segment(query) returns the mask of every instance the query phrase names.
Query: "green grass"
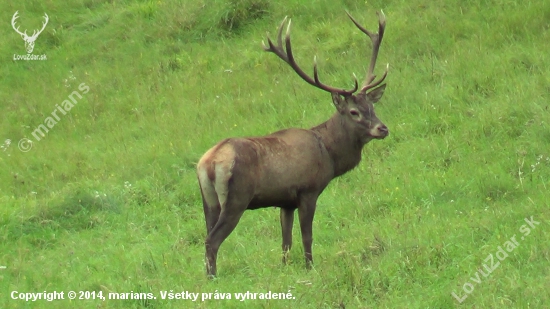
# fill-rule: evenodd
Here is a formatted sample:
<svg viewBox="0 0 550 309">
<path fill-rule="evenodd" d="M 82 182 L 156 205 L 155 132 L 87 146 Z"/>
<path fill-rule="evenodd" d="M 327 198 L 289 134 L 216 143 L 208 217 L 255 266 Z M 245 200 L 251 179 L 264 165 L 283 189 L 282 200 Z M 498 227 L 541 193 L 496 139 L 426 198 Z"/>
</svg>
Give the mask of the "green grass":
<svg viewBox="0 0 550 309">
<path fill-rule="evenodd" d="M 550 105 L 550 1 L 368 1 L 269 1 L 265 0 L 167 1 L 28 1 L 0 3 L 1 28 L 0 99 L 2 110 L 0 141 L 12 140 L 0 150 L 0 267 L 0 307 L 5 308 L 384 308 L 546 308 L 550 306 L 550 225 Z M 279 212 L 272 208 L 246 212 L 236 229 L 219 249 L 218 280 L 207 280 L 203 264 L 205 228 L 201 200 L 194 167 L 201 155 L 219 140 L 233 136 L 263 135 L 286 127 L 311 127 L 326 120 L 334 111 L 328 94 L 307 85 L 278 58 L 260 49 L 267 30 L 273 37 L 283 16 L 291 16 L 296 59 L 310 73 L 314 54 L 318 57 L 321 80 L 339 87 L 350 87 L 352 73 L 364 76 L 370 51 L 366 39 L 347 18 L 345 8 L 370 29 L 376 29 L 376 9 L 383 9 L 388 21 L 377 69 L 390 62 L 385 97 L 376 105 L 378 117 L 390 128 L 390 137 L 366 145 L 360 166 L 332 182 L 320 198 L 314 222 L 314 269 L 306 272 L 297 221 L 290 265 L 281 266 Z M 73 291 L 154 293 L 156 300 L 76 300 L 28 302 L 10 299 L 11 292 Z M 293 300 L 169 300 L 161 300 L 160 291 L 203 293 L 292 292 Z M 24 43 L 8 24 L 14 12 L 19 10 L 21 30 L 39 28 L 45 11 L 51 20 L 37 40 L 33 54 L 47 54 L 47 61 L 12 61 L 13 54 L 25 54 Z M 33 132 L 83 82 L 91 89 L 40 141 L 34 140 Z M 519 244 L 482 283 L 472 283 L 487 258 L 515 234 Z M 530 216 L 541 223 L 521 240 L 520 228 Z M 462 296 L 465 283 L 473 284 L 474 290 L 461 304 L 450 293 Z M 22 153 L 16 144 L 23 138 L 33 139 L 32 150 Z"/>
</svg>

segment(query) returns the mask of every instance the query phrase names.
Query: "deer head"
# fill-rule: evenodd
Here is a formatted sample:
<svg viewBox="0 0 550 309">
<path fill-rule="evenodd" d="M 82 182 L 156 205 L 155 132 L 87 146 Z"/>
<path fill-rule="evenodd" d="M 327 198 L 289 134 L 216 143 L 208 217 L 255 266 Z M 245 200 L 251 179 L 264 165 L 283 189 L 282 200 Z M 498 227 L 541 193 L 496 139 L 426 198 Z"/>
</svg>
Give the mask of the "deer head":
<svg viewBox="0 0 550 309">
<path fill-rule="evenodd" d="M 316 56 L 314 59 L 313 78 L 307 75 L 298 65 L 295 61 L 292 51 L 290 32 L 291 21 L 289 19 L 285 39 L 285 44 L 283 47 L 282 36 L 283 28 L 287 21 L 286 16 L 278 30 L 276 46 L 268 36 L 268 46 L 263 43 L 264 50 L 272 52 L 291 66 L 298 75 L 308 83 L 318 88 L 331 93 L 333 102 L 338 112 L 342 117 L 345 126 L 348 132 L 356 132 L 362 146 L 373 138 L 382 139 L 389 135 L 389 130 L 377 117 L 374 111 L 373 103 L 378 102 L 384 93 L 385 85 L 378 86 L 386 79 L 388 71 L 388 64 L 382 77 L 378 81 L 374 81 L 377 77 L 373 74 L 379 49 L 384 33 L 386 21 L 383 12 L 377 12 L 379 19 L 379 29 L 378 33 L 374 33 L 366 29 L 362 26 L 347 12 L 348 16 L 357 27 L 370 38 L 373 44 L 373 49 L 367 74 L 364 82 L 359 90 L 357 79 L 354 75 L 355 85 L 353 89 L 348 90 L 336 88 L 322 83 L 319 79 L 317 67 Z"/>
<path fill-rule="evenodd" d="M 18 17 L 19 19 L 18 12 L 17 10 L 13 15 L 11 23 L 13 28 L 17 33 L 21 35 L 21 36 L 25 42 L 25 47 L 27 51 L 27 53 L 31 54 L 34 48 L 35 41 L 40 33 L 43 31 L 46 26 L 48 22 L 49 18 L 47 14 L 44 15 L 45 22 L 43 24 L 41 29 L 39 30 L 34 30 L 32 35 L 30 36 L 29 37 L 26 33 L 26 29 L 23 33 L 19 31 L 19 27 L 16 27 L 15 22 Z"/>
</svg>

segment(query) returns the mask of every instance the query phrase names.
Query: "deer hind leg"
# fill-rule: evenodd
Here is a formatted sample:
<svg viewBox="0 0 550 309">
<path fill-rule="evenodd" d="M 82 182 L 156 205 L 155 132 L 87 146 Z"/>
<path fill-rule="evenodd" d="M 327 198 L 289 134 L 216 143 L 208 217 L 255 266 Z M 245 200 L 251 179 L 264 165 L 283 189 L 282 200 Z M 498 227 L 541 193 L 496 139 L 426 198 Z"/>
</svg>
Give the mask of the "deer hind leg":
<svg viewBox="0 0 550 309">
<path fill-rule="evenodd" d="M 220 198 L 221 212 L 218 220 L 208 235 L 205 242 L 206 254 L 206 264 L 207 274 L 210 278 L 216 276 L 217 271 L 216 262 L 218 249 L 223 242 L 235 228 L 251 200 L 251 195 L 245 186 L 236 186 L 243 189 L 238 191 L 234 189 L 227 192 L 229 192 L 226 196 L 226 200 Z M 233 186 L 237 182 L 232 182 Z"/>
<path fill-rule="evenodd" d="M 207 236 L 217 222 L 219 218 L 221 209 L 219 200 L 213 184 L 208 178 L 207 173 L 205 169 L 199 169 L 198 175 L 202 198 L 206 224 Z"/>
<path fill-rule="evenodd" d="M 207 235 L 209 234 L 219 219 L 220 214 L 221 210 L 220 204 L 217 202 L 213 204 L 209 204 L 203 196 L 203 208 L 205 216 L 206 227 L 207 231 Z"/>
<path fill-rule="evenodd" d="M 205 245 L 206 249 L 206 265 L 207 275 L 211 277 L 215 277 L 217 273 L 216 260 L 217 262 L 217 253 L 220 246 L 235 228 L 239 221 L 244 211 L 244 210 L 237 212 L 222 210 L 218 221 L 206 239 Z"/>
<path fill-rule="evenodd" d="M 211 277 L 216 276 L 217 270 L 216 263 L 218 250 L 223 241 L 227 238 L 237 225 L 242 215 L 247 208 L 252 198 L 253 186 L 252 182 L 242 175 L 233 175 L 235 162 L 234 160 L 225 160 L 227 161 L 217 162 L 215 168 L 215 180 L 213 185 L 220 208 L 219 217 L 209 232 L 205 241 L 206 257 L 206 265 L 207 275 Z"/>
<path fill-rule="evenodd" d="M 292 230 L 294 218 L 294 213 L 295 209 L 281 208 L 280 213 L 280 217 L 282 232 L 282 247 L 283 255 L 282 260 L 283 264 L 287 264 L 288 260 L 288 255 L 292 245 Z"/>
</svg>

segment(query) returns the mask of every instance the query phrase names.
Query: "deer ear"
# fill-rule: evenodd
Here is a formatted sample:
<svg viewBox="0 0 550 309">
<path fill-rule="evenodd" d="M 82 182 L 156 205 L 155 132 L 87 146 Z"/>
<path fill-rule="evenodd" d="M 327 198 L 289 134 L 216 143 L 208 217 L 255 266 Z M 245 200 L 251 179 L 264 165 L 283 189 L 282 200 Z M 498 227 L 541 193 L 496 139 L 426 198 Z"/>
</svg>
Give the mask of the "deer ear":
<svg viewBox="0 0 550 309">
<path fill-rule="evenodd" d="M 345 100 L 340 94 L 336 93 L 331 93 L 332 97 L 333 103 L 338 111 L 341 112 L 342 112 L 345 106 Z"/>
<path fill-rule="evenodd" d="M 386 85 L 387 84 L 384 84 L 377 88 L 376 88 L 368 93 L 367 92 L 367 96 L 369 100 L 371 103 L 375 103 L 379 101 L 381 98 L 384 92 Z"/>
</svg>

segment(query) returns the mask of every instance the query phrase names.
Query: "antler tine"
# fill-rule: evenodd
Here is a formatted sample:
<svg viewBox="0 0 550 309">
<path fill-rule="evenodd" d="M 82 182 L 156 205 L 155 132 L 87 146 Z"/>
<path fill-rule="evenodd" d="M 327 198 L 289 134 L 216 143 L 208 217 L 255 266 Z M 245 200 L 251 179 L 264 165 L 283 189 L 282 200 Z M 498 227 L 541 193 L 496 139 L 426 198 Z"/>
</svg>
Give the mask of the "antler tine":
<svg viewBox="0 0 550 309">
<path fill-rule="evenodd" d="M 285 17 L 278 30 L 277 39 L 277 45 L 276 47 L 267 35 L 267 39 L 269 47 L 262 42 L 264 51 L 272 52 L 282 59 L 293 68 L 296 73 L 304 80 L 313 86 L 331 93 L 337 93 L 343 96 L 348 96 L 357 91 L 358 87 L 357 79 L 355 77 L 355 84 L 354 88 L 350 90 L 340 89 L 321 83 L 318 76 L 317 64 L 316 57 L 314 57 L 314 75 L 313 79 L 302 70 L 295 61 L 292 50 L 290 35 L 291 24 L 291 20 L 289 20 L 285 37 L 285 47 L 283 47 L 282 38 L 282 31 L 288 17 Z"/>
<path fill-rule="evenodd" d="M 277 36 L 277 43 L 279 47 L 282 47 L 282 34 L 284 26 L 288 18 L 288 16 L 285 16 L 285 17 L 281 23 L 278 29 Z M 287 28 L 287 32 L 288 32 L 290 28 L 291 20 L 289 20 L 289 23 Z"/>
<path fill-rule="evenodd" d="M 16 19 L 18 19 L 19 18 L 18 13 L 18 11 L 16 11 L 13 16 L 11 21 L 12 27 L 18 34 L 27 36 L 26 31 L 26 29 L 24 33 L 20 32 L 19 27 L 18 25 L 17 29 L 15 25 Z"/>
<path fill-rule="evenodd" d="M 49 18 L 47 14 L 45 12 L 44 20 L 45 18 L 45 22 L 44 22 L 41 30 L 39 31 L 38 32 L 39 35 L 45 28 L 49 20 Z"/>
<path fill-rule="evenodd" d="M 288 63 L 288 58 L 282 47 L 282 34 L 283 28 L 288 18 L 286 15 L 279 27 L 277 33 L 277 45 L 275 46 L 267 33 L 267 36 L 266 34 L 269 47 L 265 45 L 265 44 L 262 40 L 263 49 L 266 51 L 275 53 L 275 54 L 286 62 Z"/>
<path fill-rule="evenodd" d="M 363 93 L 377 86 L 382 83 L 385 79 L 387 75 L 389 67 L 389 64 L 387 65 L 384 73 L 382 77 L 377 81 L 373 83 L 376 77 L 374 74 L 374 70 L 380 46 L 383 38 L 386 23 L 385 14 L 381 11 L 377 12 L 379 19 L 379 26 L 378 33 L 374 33 L 368 30 L 362 26 L 352 17 L 350 13 L 346 11 L 348 16 L 356 26 L 360 30 L 368 36 L 371 40 L 373 44 L 373 48 L 370 62 L 367 74 L 364 82 L 361 88 L 360 92 Z"/>
<path fill-rule="evenodd" d="M 35 30 L 34 29 L 33 34 L 34 35 L 30 36 L 36 38 L 45 28 L 49 20 L 49 18 L 47 14 L 45 12 L 45 17 L 44 15 L 45 22 L 43 22 L 42 28 L 39 30 Z"/>
</svg>

